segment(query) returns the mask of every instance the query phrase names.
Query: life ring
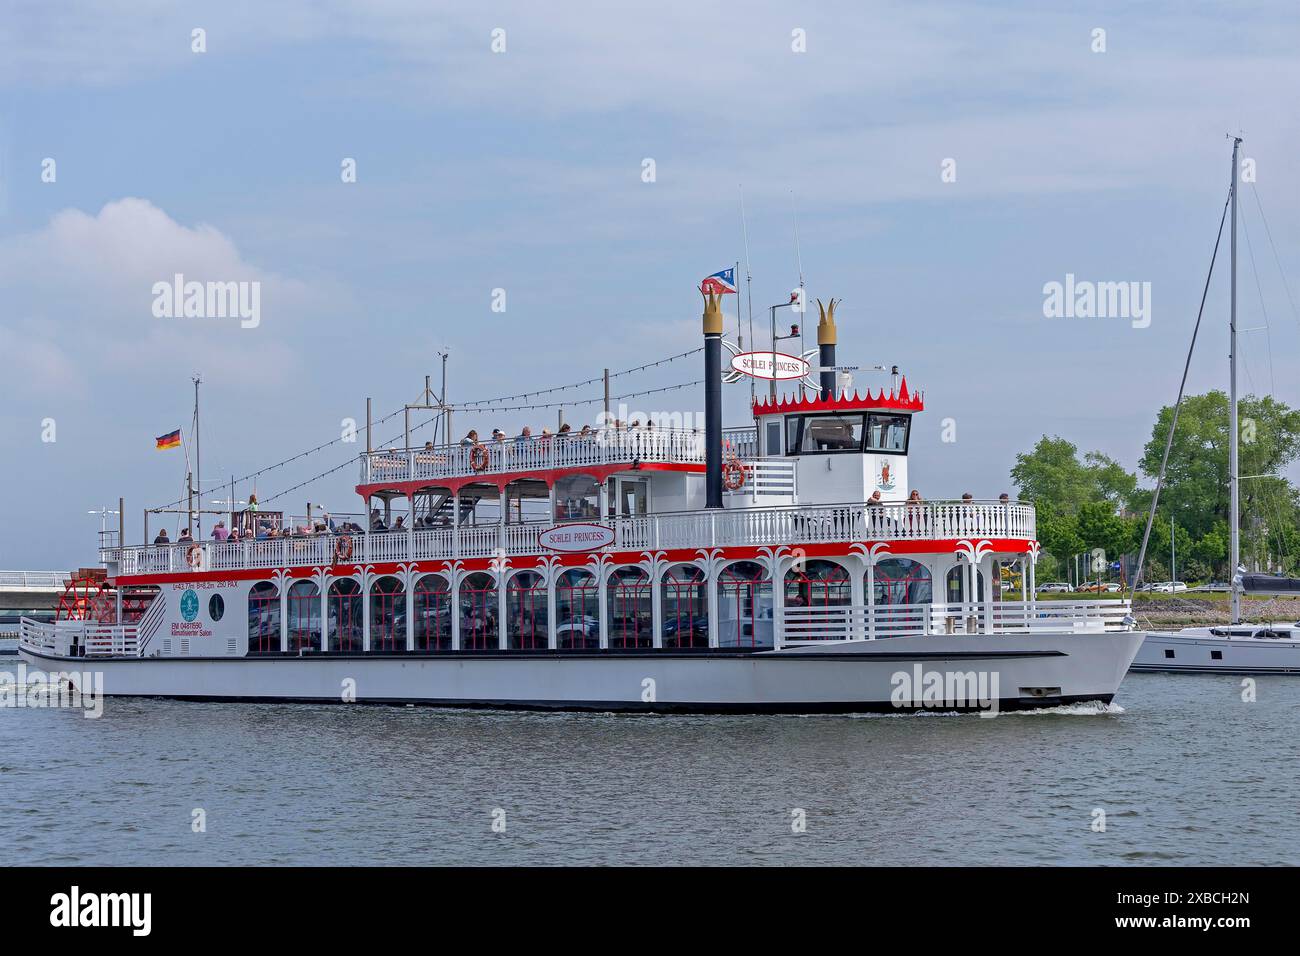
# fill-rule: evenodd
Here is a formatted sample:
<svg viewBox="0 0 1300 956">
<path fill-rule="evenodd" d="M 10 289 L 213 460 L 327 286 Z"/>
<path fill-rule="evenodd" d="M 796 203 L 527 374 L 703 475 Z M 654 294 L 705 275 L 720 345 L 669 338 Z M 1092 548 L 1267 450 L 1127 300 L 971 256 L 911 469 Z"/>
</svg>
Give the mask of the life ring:
<svg viewBox="0 0 1300 956">
<path fill-rule="evenodd" d="M 189 567 L 194 570 L 201 569 L 203 562 L 203 553 L 200 546 L 197 542 L 190 545 L 186 552 L 186 561 Z"/>
<path fill-rule="evenodd" d="M 347 535 L 343 535 L 336 539 L 334 547 L 334 559 L 336 563 L 348 561 L 351 558 L 353 550 L 353 542 L 351 536 Z"/>
<path fill-rule="evenodd" d="M 744 463 L 736 456 L 732 456 L 722 465 L 722 481 L 725 488 L 732 491 L 739 490 L 745 483 L 747 476 L 747 469 Z"/>
<path fill-rule="evenodd" d="M 481 443 L 475 443 L 470 450 L 469 460 L 471 468 L 476 472 L 482 472 L 489 466 L 489 456 L 488 449 Z"/>
</svg>

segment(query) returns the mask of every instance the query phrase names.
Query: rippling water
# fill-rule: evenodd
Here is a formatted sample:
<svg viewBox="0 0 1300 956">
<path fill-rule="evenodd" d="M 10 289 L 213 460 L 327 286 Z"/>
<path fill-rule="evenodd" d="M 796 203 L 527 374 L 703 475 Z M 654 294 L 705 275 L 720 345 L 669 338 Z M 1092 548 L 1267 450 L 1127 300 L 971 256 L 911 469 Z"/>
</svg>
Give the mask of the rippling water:
<svg viewBox="0 0 1300 956">
<path fill-rule="evenodd" d="M 1114 705 L 1001 716 L 725 717 L 546 715 L 404 708 L 192 703 L 157 700 L 108 700 L 98 721 L 67 710 L 0 709 L 0 864 L 839 864 L 1300 864 L 1300 832 L 1293 824 L 1300 732 L 1300 678 L 1259 678 L 1257 703 L 1242 703 L 1240 677 L 1132 675 Z M 206 833 L 191 832 L 193 809 L 206 810 Z M 806 811 L 806 833 L 791 832 L 795 808 Z M 1106 833 L 1091 830 L 1095 807 L 1106 812 Z M 504 811 L 505 833 L 492 831 L 496 810 Z"/>
</svg>

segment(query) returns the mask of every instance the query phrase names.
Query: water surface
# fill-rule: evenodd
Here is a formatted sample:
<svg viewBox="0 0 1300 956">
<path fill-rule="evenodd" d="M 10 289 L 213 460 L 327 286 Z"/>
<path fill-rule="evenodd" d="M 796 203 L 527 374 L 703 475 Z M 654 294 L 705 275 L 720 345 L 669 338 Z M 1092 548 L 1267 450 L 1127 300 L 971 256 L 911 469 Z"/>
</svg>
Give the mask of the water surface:
<svg viewBox="0 0 1300 956">
<path fill-rule="evenodd" d="M 1256 703 L 1241 700 L 1241 677 L 1131 675 L 1110 709 L 1086 706 L 1003 716 L 711 717 L 524 714 L 362 706 L 192 703 L 157 700 L 107 700 L 102 719 L 88 720 L 75 711 L 0 708 L 0 865 L 27 864 L 1104 864 L 1300 864 L 1300 830 L 1294 823 L 1300 732 L 1300 677 L 1259 678 Z M 206 833 L 192 832 L 193 810 L 206 811 Z M 795 809 L 804 811 L 806 832 L 791 832 Z M 1096 809 L 1105 811 L 1106 832 L 1091 829 Z"/>
</svg>

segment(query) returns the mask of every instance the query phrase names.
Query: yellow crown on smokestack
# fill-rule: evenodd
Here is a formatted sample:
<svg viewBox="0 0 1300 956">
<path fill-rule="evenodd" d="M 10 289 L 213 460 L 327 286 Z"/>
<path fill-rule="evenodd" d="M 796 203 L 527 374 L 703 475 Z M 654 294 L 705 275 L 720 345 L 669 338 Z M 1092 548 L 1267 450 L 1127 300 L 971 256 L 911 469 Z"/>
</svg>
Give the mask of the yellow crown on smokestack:
<svg viewBox="0 0 1300 956">
<path fill-rule="evenodd" d="M 816 300 L 819 308 L 820 315 L 817 332 L 819 345 L 834 345 L 837 341 L 837 331 L 834 320 L 834 310 L 837 303 L 837 299 L 831 298 L 828 306 L 824 307 L 820 299 Z"/>
<path fill-rule="evenodd" d="M 722 294 L 710 292 L 704 293 L 705 305 L 703 315 L 703 334 L 708 335 L 713 334 L 722 335 L 724 330 L 724 319 L 720 306 Z"/>
</svg>

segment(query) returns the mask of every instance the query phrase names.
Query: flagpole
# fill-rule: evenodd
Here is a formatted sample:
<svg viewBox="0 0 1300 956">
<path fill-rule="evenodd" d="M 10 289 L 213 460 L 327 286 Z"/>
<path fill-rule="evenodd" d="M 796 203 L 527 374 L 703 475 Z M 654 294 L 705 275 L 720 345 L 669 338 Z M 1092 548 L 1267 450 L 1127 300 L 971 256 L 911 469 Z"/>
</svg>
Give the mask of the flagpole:
<svg viewBox="0 0 1300 956">
<path fill-rule="evenodd" d="M 749 326 L 749 350 L 754 352 L 755 346 L 753 328 L 752 294 L 752 279 L 747 232 L 747 225 L 743 192 L 743 185 L 740 185 L 740 199 L 742 219 L 742 231 L 745 251 L 747 303 Z M 756 399 L 755 380 L 751 374 L 750 378 L 751 400 L 750 405 L 753 418 L 756 426 L 759 420 L 753 410 Z M 739 320 L 739 293 L 738 298 L 738 322 Z"/>
</svg>

